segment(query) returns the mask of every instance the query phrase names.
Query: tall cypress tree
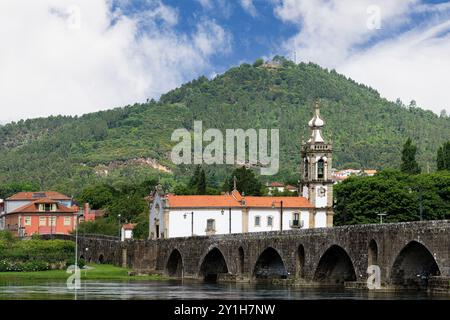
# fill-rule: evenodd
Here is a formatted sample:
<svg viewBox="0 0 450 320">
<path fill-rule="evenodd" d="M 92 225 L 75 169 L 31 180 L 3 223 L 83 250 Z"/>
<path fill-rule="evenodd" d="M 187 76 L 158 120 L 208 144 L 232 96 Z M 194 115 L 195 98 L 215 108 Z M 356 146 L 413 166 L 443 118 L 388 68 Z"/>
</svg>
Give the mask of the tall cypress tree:
<svg viewBox="0 0 450 320">
<path fill-rule="evenodd" d="M 206 194 L 206 178 L 205 171 L 202 169 L 199 175 L 197 187 L 197 194 L 202 195 Z"/>
<path fill-rule="evenodd" d="M 199 183 L 200 172 L 201 170 L 200 165 L 197 165 L 193 174 L 188 184 L 188 188 L 193 192 L 197 190 L 198 183 Z"/>
<path fill-rule="evenodd" d="M 446 141 L 441 147 L 439 147 L 437 154 L 437 169 L 440 170 L 450 170 L 450 141 Z"/>
<path fill-rule="evenodd" d="M 421 170 L 417 162 L 415 157 L 416 157 L 417 148 L 412 142 L 411 138 L 408 138 L 403 147 L 401 161 L 402 159 L 401 170 L 401 171 L 410 174 L 418 174 L 422 171 Z"/>
</svg>

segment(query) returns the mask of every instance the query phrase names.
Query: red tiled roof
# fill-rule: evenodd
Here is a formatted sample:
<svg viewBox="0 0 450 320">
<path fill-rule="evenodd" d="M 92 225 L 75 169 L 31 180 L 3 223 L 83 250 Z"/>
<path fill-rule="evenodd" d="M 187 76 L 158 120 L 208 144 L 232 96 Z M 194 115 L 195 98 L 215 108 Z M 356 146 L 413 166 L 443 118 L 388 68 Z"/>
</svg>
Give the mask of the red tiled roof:
<svg viewBox="0 0 450 320">
<path fill-rule="evenodd" d="M 170 208 L 208 208 L 213 207 L 217 208 L 232 207 L 273 207 L 271 206 L 280 207 L 280 201 L 283 201 L 283 207 L 288 208 L 312 208 L 311 204 L 305 197 L 267 197 L 247 196 L 243 197 L 236 191 L 231 195 L 227 194 L 223 195 L 177 195 L 169 194 L 167 197 L 167 203 Z M 246 201 L 243 204 L 242 202 L 235 199 L 241 199 Z"/>
<path fill-rule="evenodd" d="M 270 182 L 270 187 L 284 187 L 284 184 L 279 182 L 272 182 L 271 184 Z"/>
<path fill-rule="evenodd" d="M 169 207 L 183 207 L 181 208 L 200 207 L 238 207 L 242 205 L 237 201 L 230 195 L 174 195 L 170 194 L 167 196 L 167 200 Z"/>
<path fill-rule="evenodd" d="M 126 230 L 133 230 L 137 224 L 130 223 L 122 225 L 122 228 Z"/>
<path fill-rule="evenodd" d="M 57 210 L 55 211 L 39 211 L 36 205 L 42 203 L 55 203 L 53 202 L 49 202 L 41 201 L 45 199 L 41 199 L 24 205 L 20 207 L 9 213 L 7 214 L 28 213 L 75 213 L 78 211 L 77 208 L 69 208 L 61 204 L 57 203 Z"/>
<path fill-rule="evenodd" d="M 11 196 L 5 200 L 31 200 L 31 201 L 43 198 L 49 198 L 55 200 L 71 200 L 71 198 L 58 192 L 50 191 L 44 191 L 40 192 L 20 192 Z"/>
<path fill-rule="evenodd" d="M 283 208 L 312 208 L 311 204 L 306 198 L 302 197 L 255 197 L 245 197 L 246 202 L 246 206 L 251 207 L 274 207 L 279 208 L 281 204 L 279 203 L 283 200 Z"/>
</svg>

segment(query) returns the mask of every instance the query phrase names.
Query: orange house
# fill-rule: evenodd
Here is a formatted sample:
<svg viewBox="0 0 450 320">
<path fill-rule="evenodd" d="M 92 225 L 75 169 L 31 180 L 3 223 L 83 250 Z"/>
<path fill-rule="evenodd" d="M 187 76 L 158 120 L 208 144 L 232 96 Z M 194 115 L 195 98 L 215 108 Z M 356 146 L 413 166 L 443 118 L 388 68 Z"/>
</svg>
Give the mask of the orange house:
<svg viewBox="0 0 450 320">
<path fill-rule="evenodd" d="M 7 209 L 9 201 L 10 210 L 6 210 L 3 223 L 4 229 L 12 231 L 20 237 L 26 237 L 35 234 L 68 234 L 76 228 L 78 209 L 76 206 L 72 206 L 72 202 L 70 198 L 55 192 L 42 192 L 38 193 L 20 193 L 5 200 Z M 18 206 L 18 201 L 22 201 L 21 206 Z"/>
</svg>

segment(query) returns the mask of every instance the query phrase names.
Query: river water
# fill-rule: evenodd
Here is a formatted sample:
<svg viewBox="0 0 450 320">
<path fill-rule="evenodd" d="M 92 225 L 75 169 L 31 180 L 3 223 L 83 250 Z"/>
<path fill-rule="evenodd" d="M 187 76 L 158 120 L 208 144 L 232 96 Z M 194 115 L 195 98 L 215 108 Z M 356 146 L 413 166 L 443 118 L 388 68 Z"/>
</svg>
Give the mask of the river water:
<svg viewBox="0 0 450 320">
<path fill-rule="evenodd" d="M 267 285 L 218 283 L 185 282 L 177 281 L 106 281 L 82 280 L 81 288 L 75 291 L 67 288 L 65 281 L 39 281 L 15 283 L 4 283 L 0 285 L 0 299 L 43 299 L 47 300 L 56 299 L 86 300 L 105 299 L 122 300 L 137 299 L 162 300 L 171 299 L 196 299 L 200 300 L 207 299 L 255 300 L 270 299 L 284 299 L 299 300 L 322 299 L 412 299 L 416 300 L 433 299 L 441 299 L 450 300 L 450 295 L 444 294 L 431 294 L 424 292 L 405 291 L 401 292 L 384 292 L 352 289 L 326 289 L 290 287 Z"/>
</svg>

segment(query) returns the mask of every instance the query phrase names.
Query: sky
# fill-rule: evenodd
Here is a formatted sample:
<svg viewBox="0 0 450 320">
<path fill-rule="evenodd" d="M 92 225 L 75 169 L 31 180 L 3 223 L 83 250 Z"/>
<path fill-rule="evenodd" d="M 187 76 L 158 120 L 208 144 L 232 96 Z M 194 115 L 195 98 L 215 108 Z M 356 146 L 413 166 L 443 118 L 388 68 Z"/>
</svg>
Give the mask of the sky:
<svg viewBox="0 0 450 320">
<path fill-rule="evenodd" d="M 164 93 L 202 75 L 210 78 L 244 62 L 251 63 L 260 57 L 268 60 L 275 55 L 282 55 L 297 62 L 313 62 L 377 89 L 383 97 L 393 101 L 399 98 L 407 105 L 412 99 L 423 109 L 431 110 L 438 114 L 444 109 L 450 115 L 450 1 L 398 0 L 198 0 L 0 0 L 0 123 L 59 114 L 76 115 L 123 106 L 158 97 Z"/>
</svg>

